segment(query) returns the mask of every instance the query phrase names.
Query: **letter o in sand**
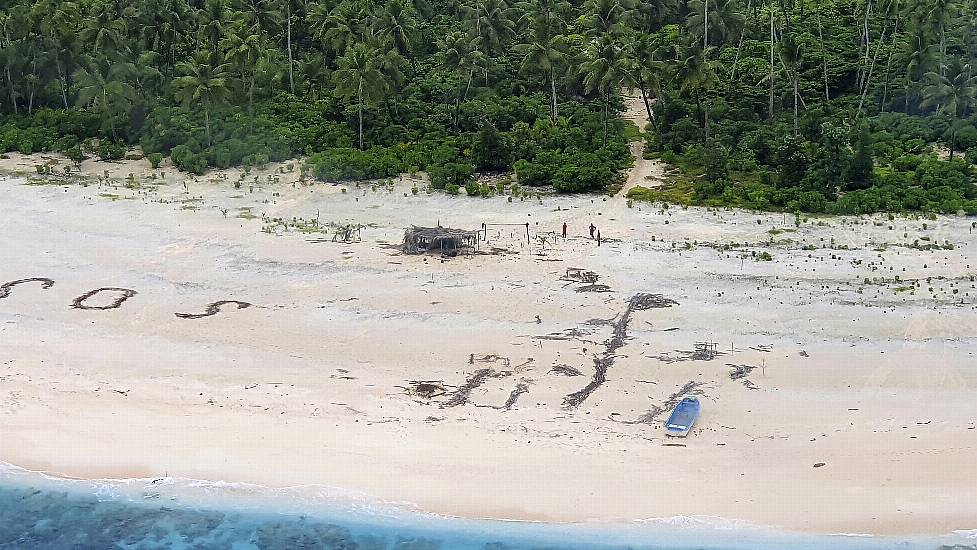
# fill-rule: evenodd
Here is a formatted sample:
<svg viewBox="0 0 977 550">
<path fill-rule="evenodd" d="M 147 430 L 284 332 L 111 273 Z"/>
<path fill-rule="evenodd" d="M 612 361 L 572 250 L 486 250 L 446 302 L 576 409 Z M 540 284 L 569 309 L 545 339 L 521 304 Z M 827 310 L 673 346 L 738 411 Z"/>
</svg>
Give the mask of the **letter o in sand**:
<svg viewBox="0 0 977 550">
<path fill-rule="evenodd" d="M 124 301 L 138 294 L 136 290 L 112 287 L 106 287 L 93 290 L 80 296 L 73 301 L 71 307 L 73 308 L 87 310 L 106 310 L 119 308 Z M 121 294 L 110 304 L 103 306 L 87 306 L 83 303 L 101 292 L 116 292 Z"/>
</svg>

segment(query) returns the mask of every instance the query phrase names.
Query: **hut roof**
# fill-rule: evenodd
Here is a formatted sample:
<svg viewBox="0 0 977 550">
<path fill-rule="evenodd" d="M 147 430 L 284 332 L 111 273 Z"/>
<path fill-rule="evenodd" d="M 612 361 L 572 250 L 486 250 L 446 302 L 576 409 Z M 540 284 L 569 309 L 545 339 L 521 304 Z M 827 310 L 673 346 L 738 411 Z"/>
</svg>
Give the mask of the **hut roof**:
<svg viewBox="0 0 977 550">
<path fill-rule="evenodd" d="M 414 226 L 405 232 L 404 242 L 402 248 L 405 253 L 412 254 L 422 254 L 429 251 L 456 251 L 462 248 L 472 248 L 476 246 L 478 237 L 478 231 L 438 227 L 434 228 Z"/>
</svg>

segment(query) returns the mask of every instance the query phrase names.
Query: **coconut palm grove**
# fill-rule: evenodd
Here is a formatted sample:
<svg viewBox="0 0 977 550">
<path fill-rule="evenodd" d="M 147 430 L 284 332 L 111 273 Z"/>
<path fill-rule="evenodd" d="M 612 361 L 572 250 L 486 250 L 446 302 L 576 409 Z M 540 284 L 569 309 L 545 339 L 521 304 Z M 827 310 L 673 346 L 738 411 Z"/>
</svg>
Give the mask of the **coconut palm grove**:
<svg viewBox="0 0 977 550">
<path fill-rule="evenodd" d="M 973 0 L 592 0 L 567 2 L 559 0 L 17 0 L 0 2 L 2 90 L 0 94 L 0 152 L 58 152 L 76 161 L 144 156 L 156 166 L 167 156 L 180 171 L 195 172 L 302 157 L 307 174 L 321 180 L 376 180 L 410 172 L 426 171 L 433 189 L 476 196 L 554 192 L 607 192 L 616 188 L 633 161 L 628 143 L 645 139 L 644 155 L 670 167 L 665 186 L 631 189 L 630 199 L 795 212 L 859 214 L 879 211 L 977 214 L 977 65 L 977 3 Z M 640 98 L 651 122 L 643 129 L 621 118 L 626 96 Z"/>
</svg>

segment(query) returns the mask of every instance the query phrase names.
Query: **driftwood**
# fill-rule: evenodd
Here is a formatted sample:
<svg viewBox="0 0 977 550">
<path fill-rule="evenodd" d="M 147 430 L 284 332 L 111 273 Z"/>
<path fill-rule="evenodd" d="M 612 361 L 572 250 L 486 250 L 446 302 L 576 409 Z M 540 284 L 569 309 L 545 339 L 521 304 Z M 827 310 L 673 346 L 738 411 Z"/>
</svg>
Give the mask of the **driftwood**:
<svg viewBox="0 0 977 550">
<path fill-rule="evenodd" d="M 441 381 L 410 381 L 410 388 L 406 388 L 408 394 L 417 396 L 426 399 L 432 399 L 446 394 L 447 390 Z"/>
<path fill-rule="evenodd" d="M 652 424 L 664 413 L 673 409 L 685 396 L 694 395 L 705 395 L 703 390 L 704 382 L 689 381 L 677 391 L 669 396 L 667 400 L 660 405 L 652 405 L 650 409 L 633 421 L 622 421 L 623 424 Z"/>
<path fill-rule="evenodd" d="M 364 226 L 360 224 L 346 224 L 344 225 L 340 225 L 334 228 L 332 242 L 341 242 L 345 243 L 358 242 L 362 242 L 361 231 Z"/>
<path fill-rule="evenodd" d="M 610 321 L 606 321 L 613 329 L 612 336 L 604 342 L 605 351 L 594 359 L 595 372 L 591 382 L 582 389 L 566 396 L 563 402 L 565 408 L 570 409 L 578 407 L 597 389 L 605 383 L 607 369 L 613 365 L 618 350 L 625 345 L 628 338 L 627 331 L 633 312 L 657 308 L 663 308 L 678 305 L 675 301 L 656 294 L 639 293 L 631 297 L 624 311 Z"/>
<path fill-rule="evenodd" d="M 731 369 L 729 375 L 732 380 L 737 380 L 742 379 L 749 375 L 750 371 L 751 372 L 758 367 L 750 365 L 743 365 L 727 364 Z"/>
<path fill-rule="evenodd" d="M 488 405 L 474 405 L 478 407 L 489 408 L 499 410 L 511 410 L 519 398 L 523 394 L 528 393 L 529 389 L 529 384 L 525 380 L 518 383 L 516 387 L 510 393 L 506 401 L 502 406 Z"/>
<path fill-rule="evenodd" d="M 553 373 L 565 376 L 580 376 L 583 374 L 578 369 L 571 367 L 567 365 L 557 365 L 550 370 L 551 373 Z"/>
<path fill-rule="evenodd" d="M 0 299 L 7 298 L 10 294 L 12 288 L 17 285 L 32 282 L 37 282 L 41 283 L 41 289 L 50 289 L 55 283 L 52 279 L 44 278 L 28 278 L 7 282 L 0 286 Z"/>
<path fill-rule="evenodd" d="M 565 275 L 560 279 L 572 283 L 579 283 L 585 285 L 575 288 L 576 292 L 611 292 L 611 288 L 603 284 L 596 284 L 599 279 L 599 275 L 593 271 L 589 271 L 578 268 L 568 268 Z"/>
<path fill-rule="evenodd" d="M 489 378 L 496 378 L 506 376 L 509 372 L 498 372 L 493 369 L 485 368 L 476 371 L 470 375 L 464 384 L 448 396 L 448 400 L 441 404 L 439 408 L 448 408 L 466 404 L 469 399 L 471 391 L 480 386 Z"/>
</svg>

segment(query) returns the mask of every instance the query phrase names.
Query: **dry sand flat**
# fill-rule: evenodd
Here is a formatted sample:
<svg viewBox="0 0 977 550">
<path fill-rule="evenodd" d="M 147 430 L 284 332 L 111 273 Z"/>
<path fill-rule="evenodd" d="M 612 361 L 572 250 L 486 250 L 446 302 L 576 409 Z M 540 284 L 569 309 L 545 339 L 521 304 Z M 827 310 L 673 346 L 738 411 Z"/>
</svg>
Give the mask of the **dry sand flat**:
<svg viewBox="0 0 977 550">
<path fill-rule="evenodd" d="M 136 179 L 77 185 L 26 185 L 21 177 L 2 180 L 0 283 L 42 277 L 0 293 L 0 461 L 81 477 L 180 476 L 271 485 L 324 484 L 451 515 L 560 521 L 631 519 L 696 514 L 711 515 L 816 532 L 940 533 L 977 526 L 977 287 L 977 244 L 966 219 L 838 218 L 795 223 L 791 216 L 626 205 L 622 198 L 564 197 L 522 201 L 410 194 L 410 180 L 387 187 L 276 184 L 265 178 L 240 189 L 214 175 L 185 183 L 172 171 L 160 186 L 128 162 L 116 169 Z M 490 245 L 508 252 L 450 259 L 403 255 L 396 249 L 407 226 L 437 224 L 474 229 L 485 223 L 531 223 L 531 245 L 516 226 L 490 226 Z M 664 441 L 660 427 L 670 404 L 685 391 L 698 392 L 705 408 L 699 426 L 686 441 Z M 73 309 L 75 299 L 99 288 L 126 289 L 137 292 L 112 309 Z M 361 242 L 333 243 L 329 223 L 362 225 Z M 551 238 L 541 256 L 537 234 L 557 231 L 565 220 L 571 225 L 571 239 Z M 109 308 L 125 293 L 104 290 L 81 303 Z M 692 352 L 697 341 L 716 341 L 719 354 L 710 359 Z M 592 221 L 609 241 L 598 248 L 585 234 Z M 594 272 L 598 279 L 567 280 L 568 267 Z M 606 367 L 604 381 L 594 379 L 596 360 Z M 919 250 L 949 240 L 954 249 Z M 578 407 L 566 405 L 591 385 Z"/>
</svg>

